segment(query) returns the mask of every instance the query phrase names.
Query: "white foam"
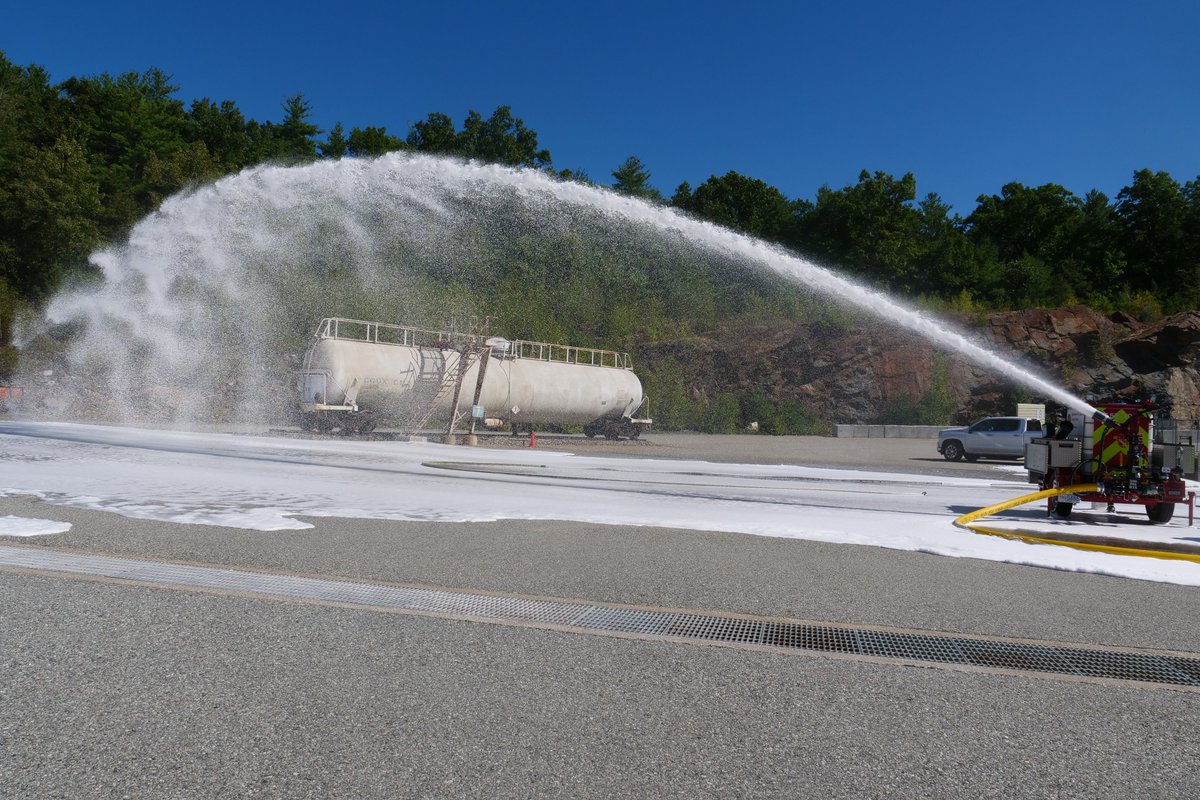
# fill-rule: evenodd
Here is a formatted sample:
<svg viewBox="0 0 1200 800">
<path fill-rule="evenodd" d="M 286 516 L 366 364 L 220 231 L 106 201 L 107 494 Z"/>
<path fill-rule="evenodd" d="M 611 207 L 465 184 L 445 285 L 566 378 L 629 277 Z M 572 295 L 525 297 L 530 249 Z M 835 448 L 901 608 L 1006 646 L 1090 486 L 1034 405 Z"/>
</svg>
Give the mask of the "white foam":
<svg viewBox="0 0 1200 800">
<path fill-rule="evenodd" d="M 62 533 L 69 531 L 72 527 L 70 523 L 42 519 L 38 519 L 6 515 L 8 516 L 0 516 L 0 536 L 19 537 L 29 537 Z"/>
<path fill-rule="evenodd" d="M 0 487 L 9 492 L 36 493 L 49 503 L 104 511 L 138 518 L 269 531 L 309 528 L 301 516 L 420 521 L 558 520 L 688 529 L 886 547 L 1200 586 L 1200 565 L 1181 561 L 1126 557 L 1035 545 L 967 533 L 951 525 L 961 513 L 1029 492 L 1027 483 L 802 467 L 573 456 L 536 450 L 501 451 L 408 442 L 313 441 L 71 425 L 0 423 L 0 438 L 10 458 L 0 463 Z M 1012 509 L 998 519 L 1020 528 L 1048 526 L 1078 532 L 1184 542 L 1200 539 L 1182 513 L 1169 525 L 1149 526 L 1137 506 L 1126 516 L 1078 513 L 1066 521 L 1047 520 L 1043 506 Z"/>
</svg>

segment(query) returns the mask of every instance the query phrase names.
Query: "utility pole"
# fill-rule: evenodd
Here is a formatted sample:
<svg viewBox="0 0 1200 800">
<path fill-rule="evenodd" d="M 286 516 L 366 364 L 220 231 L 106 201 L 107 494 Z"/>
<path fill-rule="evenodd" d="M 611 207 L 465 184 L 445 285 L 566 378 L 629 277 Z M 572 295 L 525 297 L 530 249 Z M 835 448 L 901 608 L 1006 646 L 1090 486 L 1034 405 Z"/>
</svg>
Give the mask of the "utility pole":
<svg viewBox="0 0 1200 800">
<path fill-rule="evenodd" d="M 486 369 L 490 359 L 491 349 L 486 343 L 481 346 L 483 349 L 479 359 L 479 366 L 472 406 L 472 414 L 469 435 L 469 444 L 476 444 L 475 435 L 476 425 L 478 421 L 474 414 L 474 410 L 479 404 L 485 376 Z"/>
<path fill-rule="evenodd" d="M 450 412 L 445 438 L 446 444 L 456 444 L 454 429 L 460 417 L 459 406 L 462 387 L 466 373 L 472 362 L 478 358 L 480 362 L 472 406 L 477 405 L 481 394 L 486 366 L 490 352 L 490 346 L 486 343 L 486 333 L 481 335 L 473 334 L 465 334 L 455 338 L 453 348 L 459 356 Z M 469 444 L 475 444 L 475 420 L 472 415 Z M 490 326 L 493 318 L 489 315 L 485 320 L 485 325 Z"/>
<path fill-rule="evenodd" d="M 473 351 L 472 345 L 465 341 L 461 340 L 456 342 L 454 348 L 458 355 L 457 369 L 448 423 L 445 436 L 445 444 L 456 444 L 454 429 L 459 416 L 458 409 L 462 385 Z"/>
</svg>

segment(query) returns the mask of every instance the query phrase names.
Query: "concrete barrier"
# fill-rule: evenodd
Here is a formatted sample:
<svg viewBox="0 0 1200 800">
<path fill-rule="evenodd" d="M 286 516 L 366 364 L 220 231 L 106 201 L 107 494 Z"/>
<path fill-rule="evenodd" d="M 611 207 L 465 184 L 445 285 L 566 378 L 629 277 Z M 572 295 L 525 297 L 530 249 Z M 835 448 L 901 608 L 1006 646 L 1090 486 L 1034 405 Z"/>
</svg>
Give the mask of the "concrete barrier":
<svg viewBox="0 0 1200 800">
<path fill-rule="evenodd" d="M 919 439 L 936 439 L 939 431 L 954 426 L 884 425 L 838 424 L 836 428 L 836 438 L 896 438 Z"/>
</svg>

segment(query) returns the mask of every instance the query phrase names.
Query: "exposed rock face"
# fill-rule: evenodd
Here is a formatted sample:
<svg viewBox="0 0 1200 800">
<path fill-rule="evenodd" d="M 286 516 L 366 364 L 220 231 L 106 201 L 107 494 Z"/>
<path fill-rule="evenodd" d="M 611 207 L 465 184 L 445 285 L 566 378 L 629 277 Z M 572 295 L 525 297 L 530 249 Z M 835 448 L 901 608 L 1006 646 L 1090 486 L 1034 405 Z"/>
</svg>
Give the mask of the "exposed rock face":
<svg viewBox="0 0 1200 800">
<path fill-rule="evenodd" d="M 1192 311 L 1166 318 L 1115 343 L 1112 348 L 1130 367 L 1139 372 L 1155 372 L 1177 368 L 1186 368 L 1195 365 L 1200 357 L 1200 311 Z"/>
<path fill-rule="evenodd" d="M 685 368 L 693 397 L 710 396 L 720 391 L 760 391 L 772 396 L 800 399 L 832 423 L 877 422 L 888 407 L 899 401 L 918 404 L 931 390 L 951 395 L 960 421 L 992 413 L 1013 413 L 1017 401 L 1040 402 L 1044 399 L 959 355 L 943 352 L 925 338 L 885 323 L 844 328 L 815 324 L 759 328 L 717 338 L 646 346 L 643 363 L 669 354 Z M 1104 315 L 1083 306 L 1003 312 L 953 319 L 950 324 L 986 347 L 1090 400 L 1145 398 L 1152 395 L 1172 405 L 1176 419 L 1195 425 L 1200 414 L 1200 311 L 1179 314 L 1145 326 L 1125 314 Z"/>
</svg>

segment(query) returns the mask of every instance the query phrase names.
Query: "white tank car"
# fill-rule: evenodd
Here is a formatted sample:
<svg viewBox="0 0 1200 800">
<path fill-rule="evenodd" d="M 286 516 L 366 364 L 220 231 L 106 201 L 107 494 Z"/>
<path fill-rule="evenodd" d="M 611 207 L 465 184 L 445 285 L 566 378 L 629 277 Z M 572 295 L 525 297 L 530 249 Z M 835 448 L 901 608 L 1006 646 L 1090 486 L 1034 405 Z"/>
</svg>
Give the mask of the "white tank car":
<svg viewBox="0 0 1200 800">
<path fill-rule="evenodd" d="M 453 406 L 458 414 L 473 411 L 493 425 L 509 422 L 516 425 L 571 424 L 584 426 L 585 434 L 635 438 L 649 421 L 635 416 L 646 400 L 627 354 L 606 350 L 474 336 L 338 318 L 323 319 L 307 352 L 299 383 L 305 427 L 358 434 L 373 429 L 378 417 L 389 417 L 406 429 L 421 429 L 430 419 L 448 420 Z"/>
</svg>

